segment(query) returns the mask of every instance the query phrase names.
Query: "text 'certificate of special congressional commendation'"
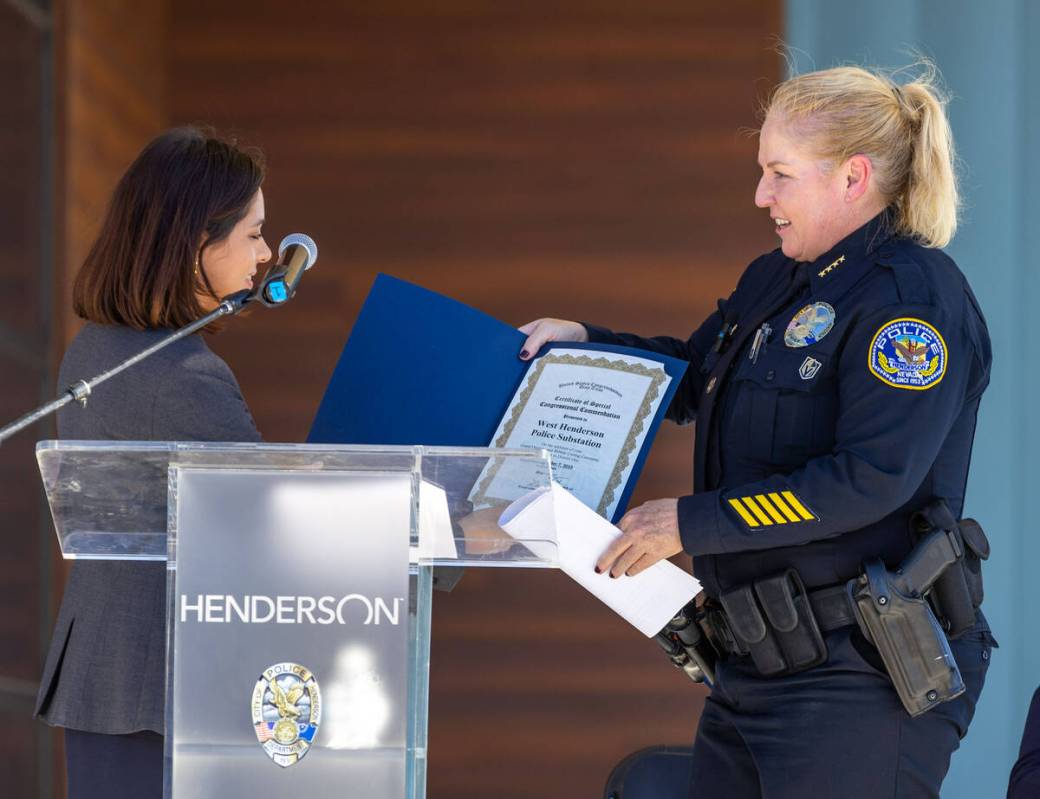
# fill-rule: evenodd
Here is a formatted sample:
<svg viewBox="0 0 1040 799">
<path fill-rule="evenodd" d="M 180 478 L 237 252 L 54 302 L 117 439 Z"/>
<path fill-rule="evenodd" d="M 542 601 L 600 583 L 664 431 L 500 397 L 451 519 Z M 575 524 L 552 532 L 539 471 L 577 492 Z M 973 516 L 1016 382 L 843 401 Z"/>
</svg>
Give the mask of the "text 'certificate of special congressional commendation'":
<svg viewBox="0 0 1040 799">
<path fill-rule="evenodd" d="M 661 404 L 672 379 L 661 362 L 614 348 L 608 351 L 558 346 L 545 352 L 534 360 L 513 398 L 490 444 L 496 448 L 543 448 L 551 454 L 553 478 L 589 507 L 608 519 L 613 517 Z M 503 462 L 493 459 L 482 473 L 471 496 L 475 509 L 515 499 L 530 474 L 514 475 Z"/>
</svg>

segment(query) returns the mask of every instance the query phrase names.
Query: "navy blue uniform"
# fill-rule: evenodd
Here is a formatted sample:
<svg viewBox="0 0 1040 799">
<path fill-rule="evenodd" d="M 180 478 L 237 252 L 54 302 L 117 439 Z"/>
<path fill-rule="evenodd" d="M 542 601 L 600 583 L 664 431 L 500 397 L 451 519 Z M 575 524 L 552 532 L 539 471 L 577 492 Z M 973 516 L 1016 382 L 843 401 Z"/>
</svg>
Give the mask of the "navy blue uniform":
<svg viewBox="0 0 1040 799">
<path fill-rule="evenodd" d="M 878 557 L 895 567 L 914 546 L 908 518 L 932 499 L 942 497 L 960 518 L 979 401 L 989 381 L 991 350 L 984 318 L 963 275 L 946 254 L 891 235 L 883 213 L 812 263 L 797 263 L 777 250 L 752 262 L 733 292 L 689 339 L 644 338 L 587 325 L 591 340 L 638 347 L 688 360 L 691 365 L 667 413 L 674 422 L 697 424 L 694 493 L 678 500 L 680 537 L 708 594 L 715 597 L 735 587 L 794 567 L 809 589 L 834 585 L 859 575 L 864 561 Z M 969 689 L 966 695 L 911 721 L 877 664 L 876 654 L 852 628 L 828 634 L 829 662 L 815 669 L 781 679 L 762 679 L 741 658 L 722 665 L 702 720 L 695 753 L 696 791 L 717 787 L 726 796 L 800 796 L 814 783 L 816 796 L 936 796 L 952 750 L 965 731 L 981 686 L 992 640 L 982 620 L 954 649 Z M 865 733 L 864 740 L 904 740 L 888 768 L 842 757 L 861 736 L 847 728 L 855 722 Z M 741 793 L 733 781 L 734 768 L 756 775 Z M 716 787 L 710 774 L 726 770 Z"/>
</svg>

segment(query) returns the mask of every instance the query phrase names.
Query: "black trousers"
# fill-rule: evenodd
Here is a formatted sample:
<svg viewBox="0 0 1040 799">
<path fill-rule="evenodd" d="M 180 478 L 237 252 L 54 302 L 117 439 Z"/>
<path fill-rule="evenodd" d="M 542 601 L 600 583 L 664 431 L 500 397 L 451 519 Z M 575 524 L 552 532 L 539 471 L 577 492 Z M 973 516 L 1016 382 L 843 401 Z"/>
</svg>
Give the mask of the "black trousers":
<svg viewBox="0 0 1040 799">
<path fill-rule="evenodd" d="M 164 737 L 154 732 L 146 731 L 123 735 L 110 735 L 66 729 L 64 733 L 68 788 L 67 799 L 163 799 L 163 771 Z"/>
<path fill-rule="evenodd" d="M 951 756 L 966 733 L 983 686 L 994 640 L 981 625 L 950 644 L 967 689 L 961 696 L 913 719 L 905 712 L 888 677 L 875 664 L 876 654 L 851 626 L 827 635 L 829 658 L 824 665 L 798 674 L 770 679 L 760 677 L 747 657 L 719 664 L 716 684 L 705 704 L 694 746 L 690 797 L 724 796 L 728 799 L 803 799 L 807 797 L 854 799 L 937 799 Z"/>
</svg>

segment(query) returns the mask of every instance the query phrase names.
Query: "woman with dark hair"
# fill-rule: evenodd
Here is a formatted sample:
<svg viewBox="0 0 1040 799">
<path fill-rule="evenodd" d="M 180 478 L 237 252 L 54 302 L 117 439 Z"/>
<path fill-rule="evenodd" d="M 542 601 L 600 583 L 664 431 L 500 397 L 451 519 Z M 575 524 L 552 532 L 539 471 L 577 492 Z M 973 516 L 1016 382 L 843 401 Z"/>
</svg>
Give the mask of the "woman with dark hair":
<svg viewBox="0 0 1040 799">
<path fill-rule="evenodd" d="M 58 383 L 65 385 L 113 366 L 216 307 L 221 297 L 251 286 L 258 267 L 272 256 L 262 234 L 264 165 L 261 154 L 191 127 L 166 131 L 146 146 L 118 183 L 99 234 L 77 276 L 73 291 L 74 310 L 87 322 L 66 351 Z M 72 567 L 41 681 L 35 714 L 47 723 L 64 728 L 69 798 L 115 796 L 162 797 L 166 628 L 165 564 L 77 560 Z M 59 437 L 67 439 L 253 441 L 261 440 L 232 372 L 198 334 L 179 341 L 95 389 L 88 409 L 68 409 L 58 414 Z"/>
</svg>

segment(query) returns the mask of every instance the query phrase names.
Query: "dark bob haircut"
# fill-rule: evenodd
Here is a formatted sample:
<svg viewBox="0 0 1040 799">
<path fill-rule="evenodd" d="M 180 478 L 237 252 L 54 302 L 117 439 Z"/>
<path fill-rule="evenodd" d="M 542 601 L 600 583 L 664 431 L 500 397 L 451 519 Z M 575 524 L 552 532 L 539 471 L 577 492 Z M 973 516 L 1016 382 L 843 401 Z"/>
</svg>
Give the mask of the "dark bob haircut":
<svg viewBox="0 0 1040 799">
<path fill-rule="evenodd" d="M 165 131 L 147 145 L 118 182 L 99 233 L 76 278 L 72 292 L 75 314 L 94 323 L 124 325 L 137 329 L 182 327 L 205 314 L 198 295 L 216 296 L 203 271 L 195 272 L 196 256 L 204 249 L 225 239 L 245 215 L 265 176 L 265 165 L 260 150 L 241 148 L 234 142 L 192 126 Z"/>
</svg>

